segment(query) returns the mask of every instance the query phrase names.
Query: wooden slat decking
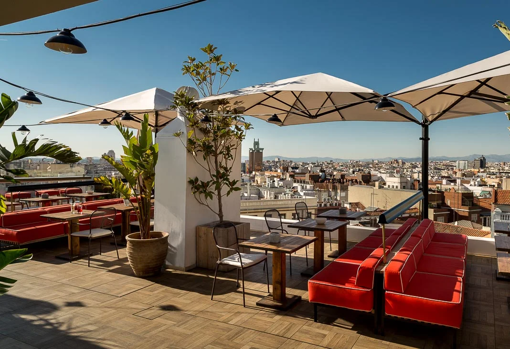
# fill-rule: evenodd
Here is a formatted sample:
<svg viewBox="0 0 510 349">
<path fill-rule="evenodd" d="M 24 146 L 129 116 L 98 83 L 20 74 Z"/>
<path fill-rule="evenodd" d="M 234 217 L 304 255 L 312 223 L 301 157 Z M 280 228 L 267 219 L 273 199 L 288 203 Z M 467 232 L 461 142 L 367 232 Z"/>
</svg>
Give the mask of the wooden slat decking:
<svg viewBox="0 0 510 349">
<path fill-rule="evenodd" d="M 34 260 L 27 263 L 11 265 L 0 271 L 0 275 L 18 280 L 9 293 L 0 297 L 0 348 L 139 348 L 143 349 L 176 348 L 269 348 L 293 349 L 314 348 L 351 348 L 355 349 L 378 348 L 451 348 L 452 330 L 386 318 L 386 337 L 373 335 L 373 316 L 369 314 L 334 308 L 320 308 L 319 324 L 313 322 L 313 310 L 307 301 L 307 279 L 300 276 L 299 269 L 305 269 L 304 248 L 293 256 L 293 276 L 287 275 L 289 293 L 303 296 L 303 301 L 291 310 L 282 313 L 254 305 L 267 291 L 262 265 L 246 271 L 247 308 L 242 308 L 242 294 L 235 289 L 236 271 L 219 275 L 214 301 L 210 300 L 212 271 L 195 270 L 191 272 L 167 271 L 157 277 L 142 279 L 134 277 L 128 265 L 124 249 L 120 249 L 121 261 L 117 260 L 113 246 L 103 243 L 103 250 L 109 250 L 101 256 L 93 256 L 91 267 L 87 268 L 86 259 L 71 263 L 57 260 L 53 256 L 66 251 L 66 238 L 33 245 Z M 467 266 L 464 320 L 458 339 L 459 348 L 510 348 L 510 283 L 495 280 L 496 259 L 468 256 Z M 325 254 L 330 253 L 326 245 Z"/>
</svg>

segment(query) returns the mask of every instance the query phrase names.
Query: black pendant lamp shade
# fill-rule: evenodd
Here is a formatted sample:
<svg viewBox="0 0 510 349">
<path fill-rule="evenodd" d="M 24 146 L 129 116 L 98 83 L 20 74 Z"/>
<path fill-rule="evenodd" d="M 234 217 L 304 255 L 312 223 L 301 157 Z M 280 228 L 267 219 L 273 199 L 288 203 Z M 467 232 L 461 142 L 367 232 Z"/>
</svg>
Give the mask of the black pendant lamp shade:
<svg viewBox="0 0 510 349">
<path fill-rule="evenodd" d="M 109 120 L 104 119 L 98 124 L 101 126 L 105 128 L 105 129 L 113 124 L 110 123 L 112 122 L 107 121 Z"/>
<path fill-rule="evenodd" d="M 134 119 L 133 117 L 130 113 L 126 112 L 125 112 L 121 118 L 121 121 L 136 121 L 135 117 Z"/>
<path fill-rule="evenodd" d="M 206 112 L 205 115 L 200 121 L 202 123 L 211 123 L 212 121 L 209 117 L 209 116 Z"/>
<path fill-rule="evenodd" d="M 18 130 L 17 128 L 17 132 L 20 132 L 23 136 L 27 135 L 30 131 L 25 125 L 22 125 Z"/>
<path fill-rule="evenodd" d="M 391 101 L 386 98 L 387 97 L 382 97 L 378 103 L 376 104 L 375 109 L 376 110 L 388 111 L 389 110 L 395 109 L 395 104 Z"/>
<path fill-rule="evenodd" d="M 28 91 L 26 94 L 18 98 L 18 101 L 23 103 L 30 104 L 38 104 L 38 105 L 42 104 L 41 100 L 31 91 Z"/>
<path fill-rule="evenodd" d="M 65 53 L 76 54 L 83 54 L 87 52 L 87 50 L 83 44 L 73 35 L 69 29 L 64 29 L 56 35 L 47 40 L 44 45 L 49 48 L 53 50 Z"/>
<path fill-rule="evenodd" d="M 282 122 L 279 117 L 275 114 L 273 114 L 267 121 L 267 122 L 275 124 L 282 124 Z"/>
</svg>

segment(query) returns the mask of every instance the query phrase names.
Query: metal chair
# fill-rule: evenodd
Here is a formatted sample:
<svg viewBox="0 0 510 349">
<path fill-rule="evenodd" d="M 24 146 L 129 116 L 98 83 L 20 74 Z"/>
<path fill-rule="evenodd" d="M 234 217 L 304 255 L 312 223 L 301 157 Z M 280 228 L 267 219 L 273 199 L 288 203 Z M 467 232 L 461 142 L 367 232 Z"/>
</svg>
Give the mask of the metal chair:
<svg viewBox="0 0 510 349">
<path fill-rule="evenodd" d="M 267 227 L 270 233 L 273 231 L 278 231 L 284 234 L 291 235 L 284 229 L 283 228 L 282 217 L 278 210 L 274 209 L 270 209 L 264 213 L 264 216 Z M 292 263 L 291 254 L 289 254 L 289 274 L 292 275 Z M 275 220 L 271 219 L 276 217 L 279 220 Z M 267 252 L 266 250 L 266 254 L 267 256 Z"/>
<path fill-rule="evenodd" d="M 299 202 L 295 204 L 295 211 L 297 220 L 302 221 L 306 219 L 311 218 L 311 215 L 305 202 Z M 305 246 L 306 264 L 308 267 L 308 257 L 307 252 L 308 246 L 309 245 Z M 307 230 L 303 230 L 303 234 L 307 236 L 310 234 Z M 302 229 L 298 229 L 297 234 L 299 235 L 300 230 Z"/>
<path fill-rule="evenodd" d="M 309 218 L 313 218 L 310 216 L 312 216 L 308 209 L 307 204 L 304 202 L 299 202 L 295 204 L 296 215 L 298 220 L 304 220 Z M 329 232 L 329 236 L 330 250 L 332 250 L 332 245 L 331 232 Z"/>
<path fill-rule="evenodd" d="M 101 243 L 102 238 L 109 236 L 113 237 L 114 242 L 118 259 L 120 259 L 117 246 L 115 234 L 113 230 L 113 226 L 116 216 L 117 210 L 114 208 L 102 208 L 94 211 L 90 217 L 88 223 L 78 223 L 79 226 L 89 226 L 90 229 L 71 233 L 71 237 L 88 238 L 88 265 L 90 268 L 90 260 L 91 252 L 90 254 L 91 241 L 95 239 L 99 239 L 99 254 L 101 255 L 102 252 Z M 71 262 L 73 257 L 72 253 L 72 249 L 70 249 L 70 260 Z"/>
<path fill-rule="evenodd" d="M 269 280 L 267 264 L 267 256 L 262 254 L 244 253 L 240 253 L 238 246 L 239 240 L 236 227 L 232 222 L 223 222 L 215 225 L 213 229 L 213 236 L 218 252 L 218 259 L 216 263 L 214 278 L 211 295 L 211 300 L 213 300 L 214 292 L 218 269 L 220 265 L 226 265 L 234 267 L 237 269 L 237 278 L 236 285 L 239 289 L 239 271 L 241 271 L 242 281 L 243 305 L 245 308 L 244 270 L 260 263 L 264 261 L 264 268 L 266 272 L 267 285 L 269 294 Z M 236 248 L 233 248 L 225 246 L 221 246 L 219 242 L 219 233 L 218 228 L 233 228 L 235 236 L 235 242 Z M 235 252 L 234 254 L 223 258 L 221 252 L 222 250 L 226 251 Z"/>
</svg>

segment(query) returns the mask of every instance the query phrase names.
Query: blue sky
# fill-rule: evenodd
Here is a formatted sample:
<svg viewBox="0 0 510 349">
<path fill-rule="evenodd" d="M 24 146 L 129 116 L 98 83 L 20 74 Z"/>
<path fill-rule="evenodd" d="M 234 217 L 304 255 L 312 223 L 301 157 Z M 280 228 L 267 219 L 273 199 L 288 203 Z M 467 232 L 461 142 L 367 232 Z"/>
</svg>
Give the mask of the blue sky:
<svg viewBox="0 0 510 349">
<path fill-rule="evenodd" d="M 472 62 L 509 50 L 510 43 L 492 24 L 498 19 L 510 23 L 510 1 L 498 1 L 381 1 L 221 0 L 209 0 L 204 3 L 171 12 L 112 25 L 74 32 L 90 51 L 84 55 L 64 55 L 45 48 L 43 44 L 49 35 L 18 37 L 0 37 L 1 78 L 53 95 L 90 104 L 95 104 L 154 87 L 159 87 L 172 92 L 182 85 L 190 85 L 191 81 L 180 73 L 181 64 L 188 54 L 202 57 L 198 49 L 210 42 L 219 47 L 226 59 L 237 63 L 240 71 L 231 81 L 225 91 L 299 75 L 322 72 L 371 88 L 381 93 L 391 92 Z M 420 155 L 420 127 L 410 123 L 332 123 L 281 128 L 256 120 L 242 149 L 245 156 L 254 138 L 259 138 L 266 155 L 275 154 L 294 157 L 315 156 L 328 156 L 345 158 L 412 157 Z M 431 127 L 431 155 L 461 156 L 476 153 L 510 154 L 509 122 L 503 113 L 434 123 Z M 77 26 L 155 9 L 179 2 L 166 0 L 101 0 L 94 3 L 0 28 L 4 32 L 37 30 Z M 67 144 L 84 156 L 98 156 L 111 148 L 120 153 L 122 140 L 115 129 L 104 130 L 98 126 L 57 125 L 33 128 L 30 136 L 44 135 Z M 80 108 L 76 106 L 44 99 L 42 106 L 28 108 L 22 105 L 9 124 L 30 124 Z M 15 98 L 22 94 L 20 90 L 1 84 L 0 90 Z M 3 146 L 9 144 L 8 137 L 13 128 L 4 127 L 0 132 Z"/>
</svg>

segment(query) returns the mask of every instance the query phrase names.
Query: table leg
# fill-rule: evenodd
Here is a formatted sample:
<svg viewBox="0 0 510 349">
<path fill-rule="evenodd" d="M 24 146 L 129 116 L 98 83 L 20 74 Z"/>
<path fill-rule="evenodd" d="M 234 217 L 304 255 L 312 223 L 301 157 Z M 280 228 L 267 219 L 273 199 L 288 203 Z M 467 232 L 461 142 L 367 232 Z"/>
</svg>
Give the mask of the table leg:
<svg viewBox="0 0 510 349">
<path fill-rule="evenodd" d="M 81 258 L 80 253 L 80 237 L 71 236 L 71 233 L 79 231 L 79 225 L 78 227 L 79 217 L 68 221 L 69 226 L 68 243 L 68 249 L 71 253 L 72 250 L 72 256 L 73 256 L 72 260 L 75 260 Z M 57 255 L 56 258 L 70 261 L 70 254 L 68 253 Z"/>
<path fill-rule="evenodd" d="M 301 272 L 301 275 L 307 277 L 311 277 L 324 268 L 324 231 L 316 230 L 313 235 L 318 238 L 314 242 L 314 263 L 313 267 L 310 267 Z"/>
<path fill-rule="evenodd" d="M 319 230 L 315 230 L 317 231 L 314 231 L 314 236 L 318 238 L 314 243 L 314 273 L 318 272 L 324 268 L 324 231 Z"/>
<path fill-rule="evenodd" d="M 336 258 L 347 250 L 347 225 L 343 226 L 338 229 L 338 250 L 336 250 L 329 254 L 328 257 L 332 258 Z"/>
<path fill-rule="evenodd" d="M 293 295 L 287 298 L 286 291 L 286 254 L 281 252 L 273 252 L 272 281 L 273 279 L 273 295 L 271 295 L 264 297 L 256 303 L 257 305 L 280 310 L 286 310 L 292 307 L 296 303 L 301 300 L 301 296 Z"/>
<path fill-rule="evenodd" d="M 131 233 L 130 226 L 130 215 L 131 211 L 122 211 L 121 233 L 121 239 L 117 243 L 118 246 L 125 246 L 127 245 L 126 236 L 130 234 Z M 114 245 L 114 242 L 110 243 Z"/>
</svg>

